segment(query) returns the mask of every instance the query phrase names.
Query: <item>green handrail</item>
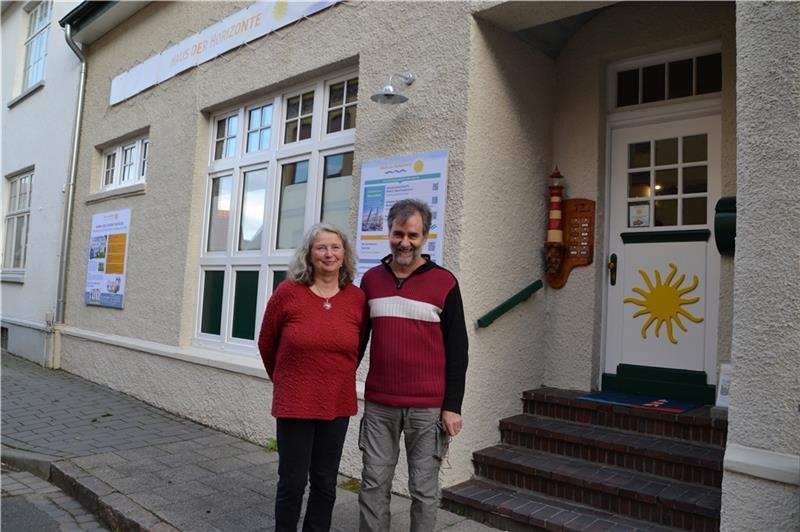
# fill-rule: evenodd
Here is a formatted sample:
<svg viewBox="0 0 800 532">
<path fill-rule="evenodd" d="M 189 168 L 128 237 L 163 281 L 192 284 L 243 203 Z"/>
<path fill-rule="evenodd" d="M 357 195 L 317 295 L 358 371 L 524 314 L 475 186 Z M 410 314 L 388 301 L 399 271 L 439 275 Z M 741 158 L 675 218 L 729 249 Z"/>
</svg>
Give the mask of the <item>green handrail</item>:
<svg viewBox="0 0 800 532">
<path fill-rule="evenodd" d="M 478 319 L 477 322 L 478 328 L 483 328 L 487 327 L 504 314 L 520 303 L 528 299 L 537 291 L 543 287 L 543 280 L 537 280 L 509 298 L 505 301 Z"/>
</svg>

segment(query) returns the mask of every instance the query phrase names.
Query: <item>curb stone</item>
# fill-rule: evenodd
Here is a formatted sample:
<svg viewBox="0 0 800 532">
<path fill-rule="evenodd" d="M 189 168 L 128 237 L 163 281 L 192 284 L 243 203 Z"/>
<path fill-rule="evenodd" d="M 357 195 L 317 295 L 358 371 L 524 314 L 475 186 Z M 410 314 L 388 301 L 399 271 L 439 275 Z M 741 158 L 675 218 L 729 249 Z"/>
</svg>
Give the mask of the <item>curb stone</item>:
<svg viewBox="0 0 800 532">
<path fill-rule="evenodd" d="M 50 475 L 51 481 L 69 495 L 78 501 L 85 508 L 94 514 L 110 529 L 137 532 L 180 532 L 176 528 L 163 521 L 157 516 L 94 476 L 68 460 L 51 463 Z"/>
<path fill-rule="evenodd" d="M 44 480 L 49 480 L 51 464 L 60 458 L 43 454 L 14 448 L 6 445 L 2 445 L 0 456 L 2 460 L 15 468 L 31 472 L 38 477 Z"/>
</svg>

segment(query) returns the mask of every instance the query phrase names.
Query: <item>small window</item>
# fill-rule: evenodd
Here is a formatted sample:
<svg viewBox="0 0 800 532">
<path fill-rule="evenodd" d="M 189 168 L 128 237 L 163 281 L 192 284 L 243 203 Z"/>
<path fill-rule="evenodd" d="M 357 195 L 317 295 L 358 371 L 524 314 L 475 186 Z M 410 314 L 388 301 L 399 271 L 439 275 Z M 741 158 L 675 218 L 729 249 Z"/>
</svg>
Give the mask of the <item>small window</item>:
<svg viewBox="0 0 800 532">
<path fill-rule="evenodd" d="M 286 114 L 284 143 L 287 144 L 307 139 L 311 137 L 314 100 L 314 92 L 312 91 L 286 99 Z"/>
<path fill-rule="evenodd" d="M 238 114 L 223 118 L 218 120 L 216 126 L 216 134 L 214 158 L 216 160 L 233 157 L 236 155 L 237 137 L 239 118 Z"/>
<path fill-rule="evenodd" d="M 266 150 L 270 148 L 271 136 L 272 114 L 272 105 L 264 105 L 264 106 L 253 108 L 248 111 L 247 141 L 247 153 Z"/>
<path fill-rule="evenodd" d="M 356 127 L 358 84 L 358 78 L 354 78 L 334 84 L 329 87 L 328 96 L 328 104 L 327 133 L 333 133 L 354 128 Z"/>
<path fill-rule="evenodd" d="M 47 40 L 50 21 L 51 1 L 41 1 L 29 14 L 29 21 L 28 34 L 25 43 L 25 66 L 23 84 L 24 91 L 44 79 L 45 69 L 45 61 L 47 53 Z"/>
<path fill-rule="evenodd" d="M 8 184 L 9 192 L 9 197 L 5 219 L 5 244 L 3 258 L 3 269 L 25 269 L 28 238 L 28 229 L 30 217 L 31 190 L 33 173 L 26 173 L 9 178 Z"/>
<path fill-rule="evenodd" d="M 143 182 L 146 180 L 148 164 L 149 140 L 144 137 L 112 147 L 104 151 L 102 172 L 103 180 L 102 186 L 103 190 L 108 190 Z"/>
<path fill-rule="evenodd" d="M 321 212 L 321 220 L 343 229 L 348 228 L 350 215 L 352 195 L 353 151 L 330 155 L 324 157 L 323 194 Z"/>
</svg>

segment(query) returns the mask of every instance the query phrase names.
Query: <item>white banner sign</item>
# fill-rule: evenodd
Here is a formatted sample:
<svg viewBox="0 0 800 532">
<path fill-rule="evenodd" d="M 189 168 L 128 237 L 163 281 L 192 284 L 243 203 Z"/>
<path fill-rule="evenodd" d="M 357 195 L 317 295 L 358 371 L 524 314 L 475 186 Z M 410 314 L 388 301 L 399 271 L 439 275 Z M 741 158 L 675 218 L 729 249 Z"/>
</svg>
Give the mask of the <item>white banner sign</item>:
<svg viewBox="0 0 800 532">
<path fill-rule="evenodd" d="M 90 305 L 123 309 L 125 288 L 128 240 L 131 209 L 95 214 L 92 219 L 89 247 L 87 275 L 85 293 L 85 304 Z"/>
<path fill-rule="evenodd" d="M 418 199 L 428 203 L 432 212 L 432 222 L 424 253 L 429 254 L 435 263 L 442 265 L 446 194 L 448 151 L 444 150 L 364 162 L 362 166 L 358 223 L 356 241 L 358 260 L 357 283 L 367 270 L 377 264 L 390 252 L 386 216 L 394 203 L 402 199 Z"/>
<path fill-rule="evenodd" d="M 174 76 L 186 70 L 213 59 L 221 54 L 313 14 L 334 5 L 340 0 L 327 0 L 316 2 L 300 2 L 280 0 L 257 2 L 173 46 L 114 78 L 111 85 L 110 104 L 114 105 Z"/>
</svg>

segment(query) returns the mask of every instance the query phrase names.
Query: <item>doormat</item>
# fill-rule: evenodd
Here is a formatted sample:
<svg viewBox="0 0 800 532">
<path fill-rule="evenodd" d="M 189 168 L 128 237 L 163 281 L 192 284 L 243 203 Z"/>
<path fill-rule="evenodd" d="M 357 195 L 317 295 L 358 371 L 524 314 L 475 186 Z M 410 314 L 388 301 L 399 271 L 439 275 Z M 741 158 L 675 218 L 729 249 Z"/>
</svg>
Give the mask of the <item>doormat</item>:
<svg viewBox="0 0 800 532">
<path fill-rule="evenodd" d="M 702 405 L 651 396 L 644 396 L 620 392 L 601 391 L 591 393 L 578 397 L 578 399 L 607 404 L 625 406 L 636 408 L 677 414 L 697 408 Z"/>
</svg>

